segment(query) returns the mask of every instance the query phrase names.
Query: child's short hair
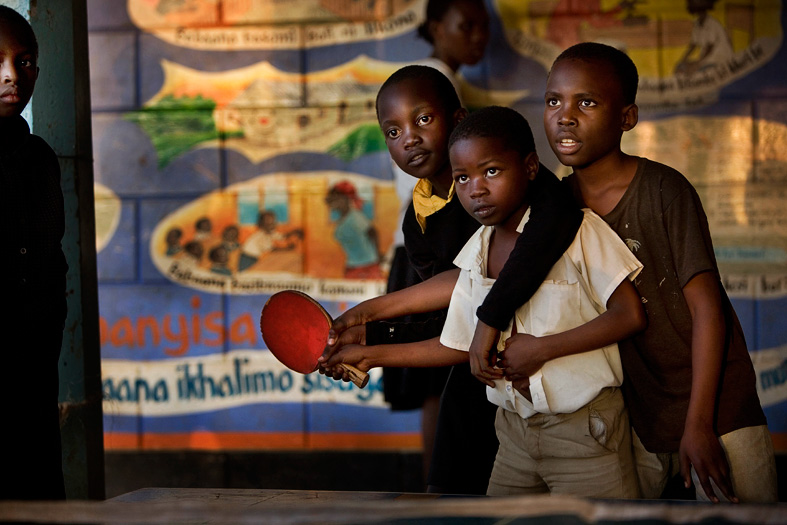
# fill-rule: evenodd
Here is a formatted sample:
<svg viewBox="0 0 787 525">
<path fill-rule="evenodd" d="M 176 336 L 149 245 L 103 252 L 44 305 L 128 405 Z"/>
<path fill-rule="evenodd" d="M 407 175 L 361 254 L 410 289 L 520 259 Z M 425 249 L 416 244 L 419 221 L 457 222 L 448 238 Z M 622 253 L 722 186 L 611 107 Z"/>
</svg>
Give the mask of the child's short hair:
<svg viewBox="0 0 787 525">
<path fill-rule="evenodd" d="M 474 137 L 493 138 L 501 140 L 506 149 L 517 151 L 523 158 L 535 150 L 535 144 L 533 134 L 528 122 L 521 114 L 510 108 L 498 106 L 489 106 L 473 112 L 457 124 L 450 136 L 448 145 L 449 149 L 458 141 Z"/>
<path fill-rule="evenodd" d="M 589 62 L 598 61 L 609 64 L 615 72 L 623 94 L 623 101 L 626 105 L 635 103 L 638 85 L 638 71 L 630 57 L 623 52 L 611 46 L 593 42 L 586 42 L 577 44 L 566 49 L 555 59 L 553 66 L 563 60 L 577 60 Z"/>
<path fill-rule="evenodd" d="M 34 32 L 29 22 L 19 13 L 10 7 L 4 6 L 0 6 L 0 21 L 5 22 L 18 28 L 27 39 L 29 44 L 33 49 L 36 59 L 38 56 L 38 43 Z"/>
<path fill-rule="evenodd" d="M 452 114 L 462 107 L 455 89 L 450 80 L 442 73 L 436 69 L 428 66 L 418 65 L 409 65 L 403 67 L 395 72 L 383 83 L 378 92 L 375 105 L 379 121 L 379 103 L 383 92 L 388 88 L 407 80 L 417 80 L 421 85 L 419 90 L 430 89 L 434 91 L 442 101 L 447 114 Z"/>
</svg>

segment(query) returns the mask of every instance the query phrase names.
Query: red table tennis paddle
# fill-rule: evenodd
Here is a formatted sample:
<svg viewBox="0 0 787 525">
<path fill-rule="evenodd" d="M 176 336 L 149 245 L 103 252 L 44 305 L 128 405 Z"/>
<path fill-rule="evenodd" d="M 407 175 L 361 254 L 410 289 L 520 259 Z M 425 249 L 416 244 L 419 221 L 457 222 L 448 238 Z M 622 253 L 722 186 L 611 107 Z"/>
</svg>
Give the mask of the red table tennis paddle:
<svg viewBox="0 0 787 525">
<path fill-rule="evenodd" d="M 283 364 L 292 370 L 304 374 L 312 373 L 317 369 L 318 359 L 323 353 L 332 323 L 331 317 L 321 305 L 306 294 L 293 290 L 286 290 L 273 294 L 265 304 L 261 313 L 260 326 L 263 339 L 271 353 Z M 368 374 L 350 365 L 343 364 L 338 365 L 348 373 L 353 383 L 360 388 L 365 387 L 369 379 Z"/>
</svg>

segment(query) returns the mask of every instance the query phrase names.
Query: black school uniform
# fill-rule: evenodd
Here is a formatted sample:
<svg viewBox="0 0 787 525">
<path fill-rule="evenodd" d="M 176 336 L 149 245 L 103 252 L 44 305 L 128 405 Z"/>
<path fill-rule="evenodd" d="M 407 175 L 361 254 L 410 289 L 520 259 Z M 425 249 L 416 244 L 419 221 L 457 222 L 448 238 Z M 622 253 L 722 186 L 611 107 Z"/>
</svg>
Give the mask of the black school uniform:
<svg viewBox="0 0 787 525">
<path fill-rule="evenodd" d="M 4 399 L 4 417 L 7 424 L 0 436 L 0 449 L 4 455 L 0 472 L 0 499 L 63 499 L 65 495 L 62 471 L 58 397 L 59 392 L 58 365 L 66 312 L 66 259 L 60 244 L 65 230 L 63 197 L 60 185 L 60 169 L 56 155 L 43 139 L 30 134 L 28 124 L 20 117 L 0 119 L 0 219 L 4 233 L 0 249 L 0 271 L 5 279 L 2 296 L 7 310 L 0 319 L 1 349 L 3 356 L 3 379 L 0 383 L 0 399 Z"/>
</svg>

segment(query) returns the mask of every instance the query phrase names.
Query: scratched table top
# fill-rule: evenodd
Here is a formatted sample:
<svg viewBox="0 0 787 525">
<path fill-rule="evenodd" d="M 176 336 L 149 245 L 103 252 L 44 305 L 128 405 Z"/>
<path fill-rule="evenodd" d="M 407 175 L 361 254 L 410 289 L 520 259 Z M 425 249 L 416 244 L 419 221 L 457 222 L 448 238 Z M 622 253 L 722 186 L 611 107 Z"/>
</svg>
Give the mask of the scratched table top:
<svg viewBox="0 0 787 525">
<path fill-rule="evenodd" d="M 644 525 L 701 523 L 764 523 L 787 524 L 787 505 L 717 505 L 678 501 L 647 501 L 589 500 L 564 496 L 523 496 L 499 498 L 471 497 L 414 493 L 287 490 L 158 488 L 144 488 L 104 501 L 31 502 L 0 502 L 0 522 L 120 524 L 232 524 L 239 523 L 314 524 L 355 524 L 438 525 L 459 523 L 463 525 L 509 524 L 526 525 L 638 523 Z"/>
</svg>

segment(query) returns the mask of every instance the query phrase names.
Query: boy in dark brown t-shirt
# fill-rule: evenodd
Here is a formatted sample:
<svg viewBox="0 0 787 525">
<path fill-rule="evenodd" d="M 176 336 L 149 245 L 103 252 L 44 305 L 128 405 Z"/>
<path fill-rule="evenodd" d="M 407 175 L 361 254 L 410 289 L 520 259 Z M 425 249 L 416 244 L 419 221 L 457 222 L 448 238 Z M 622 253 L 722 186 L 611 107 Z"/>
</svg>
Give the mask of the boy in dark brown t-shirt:
<svg viewBox="0 0 787 525">
<path fill-rule="evenodd" d="M 707 220 L 697 193 L 683 175 L 664 165 L 622 153 L 619 145 L 622 133 L 635 127 L 638 115 L 635 100 L 637 81 L 636 67 L 624 53 L 606 45 L 587 43 L 570 47 L 556 59 L 547 81 L 544 122 L 549 142 L 561 162 L 575 170 L 570 180 L 584 203 L 604 218 L 627 243 L 645 267 L 636 282 L 649 319 L 649 328 L 620 345 L 625 375 L 623 386 L 634 429 L 645 448 L 639 447 L 639 462 L 651 461 L 658 474 L 654 480 L 640 472 L 643 492 L 659 492 L 677 462 L 687 488 L 693 476 L 697 498 L 711 500 L 776 501 L 775 460 L 765 418 L 756 391 L 756 379 L 739 323 L 720 282 Z"/>
<path fill-rule="evenodd" d="M 582 43 L 567 49 L 556 59 L 549 74 L 545 98 L 544 124 L 548 140 L 560 162 L 574 169 L 568 180 L 579 202 L 595 211 L 617 232 L 645 267 L 635 281 L 648 316 L 649 328 L 619 345 L 625 377 L 623 388 L 632 423 L 641 486 L 644 496 L 658 498 L 677 464 L 687 489 L 693 480 L 698 499 L 752 502 L 776 501 L 776 474 L 772 443 L 756 391 L 756 380 L 741 328 L 720 281 L 705 213 L 694 188 L 680 173 L 664 165 L 623 153 L 620 148 L 622 133 L 635 127 L 639 116 L 635 101 L 638 77 L 635 65 L 624 53 L 604 44 Z"/>
</svg>

